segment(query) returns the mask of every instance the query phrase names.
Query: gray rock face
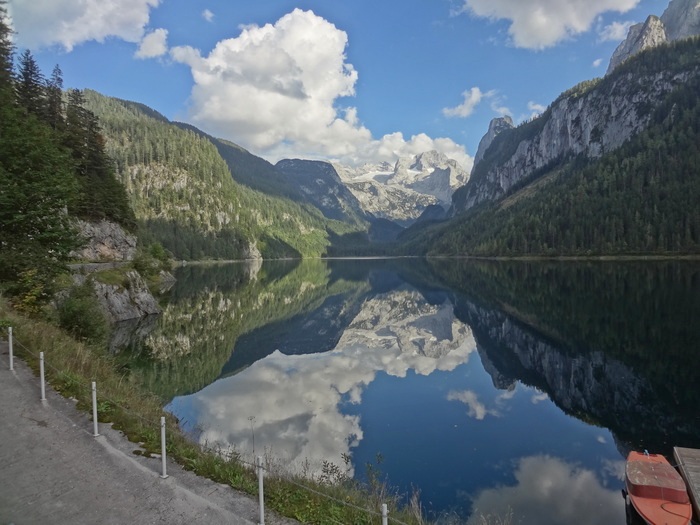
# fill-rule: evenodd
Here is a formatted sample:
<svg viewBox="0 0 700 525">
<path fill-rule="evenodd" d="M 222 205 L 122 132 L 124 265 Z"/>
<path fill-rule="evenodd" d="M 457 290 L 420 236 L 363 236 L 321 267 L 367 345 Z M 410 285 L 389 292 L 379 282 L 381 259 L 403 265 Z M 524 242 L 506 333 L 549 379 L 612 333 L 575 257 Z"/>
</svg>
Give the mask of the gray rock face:
<svg viewBox="0 0 700 525">
<path fill-rule="evenodd" d="M 630 27 L 628 34 L 625 40 L 617 47 L 612 56 L 606 74 L 608 74 L 618 66 L 632 56 L 646 49 L 655 47 L 668 41 L 664 25 L 658 17 L 651 15 L 647 19 L 643 24 L 637 24 Z"/>
<path fill-rule="evenodd" d="M 107 221 L 103 221 L 96 223 L 81 221 L 78 221 L 79 234 L 86 240 L 86 246 L 70 255 L 81 260 L 102 262 L 109 261 L 127 261 L 132 260 L 136 251 L 137 241 L 136 236 L 128 233 L 118 224 Z"/>
<path fill-rule="evenodd" d="M 128 280 L 124 287 L 96 282 L 94 284 L 96 296 L 107 313 L 112 323 L 138 318 L 149 315 L 162 313 L 157 303 L 140 274 L 135 271 L 129 271 L 126 275 Z"/>
<path fill-rule="evenodd" d="M 350 221 L 362 219 L 364 214 L 359 203 L 355 197 L 342 182 L 334 166 L 329 162 L 295 159 L 285 159 L 279 161 L 275 166 L 276 170 L 281 173 L 290 181 L 301 190 L 302 194 L 312 203 L 329 219 Z"/>
<path fill-rule="evenodd" d="M 661 19 L 666 29 L 666 33 L 669 40 L 676 40 L 693 36 L 700 34 L 700 0 L 672 0 L 670 4 L 663 14 Z"/>
<path fill-rule="evenodd" d="M 648 17 L 645 23 L 631 26 L 626 39 L 620 44 L 613 54 L 606 74 L 610 73 L 614 68 L 632 56 L 644 50 L 667 42 L 700 35 L 700 0 L 672 0 L 660 19 L 653 15 Z"/>
<path fill-rule="evenodd" d="M 464 189 L 456 193 L 451 213 L 456 214 L 482 202 L 499 199 L 518 182 L 537 171 L 565 158 L 581 155 L 590 158 L 597 158 L 606 152 L 614 150 L 647 126 L 653 108 L 662 97 L 700 72 L 694 71 L 664 72 L 642 76 L 629 74 L 619 77 L 613 82 L 601 81 L 599 86 L 579 94 L 560 97 L 532 126 L 539 130 L 517 144 L 512 154 L 489 167 L 474 171 L 469 182 Z"/>
<path fill-rule="evenodd" d="M 512 129 L 514 126 L 511 116 L 505 116 L 492 119 L 489 125 L 489 128 L 487 132 L 482 138 L 479 143 L 476 154 L 474 158 L 474 167 L 483 159 L 484 155 L 496 136 L 506 129 Z"/>
<path fill-rule="evenodd" d="M 470 175 L 456 161 L 436 151 L 429 151 L 415 156 L 399 158 L 395 164 L 384 163 L 377 165 L 367 165 L 357 168 L 352 168 L 336 165 L 336 170 L 347 187 L 355 196 L 365 211 L 378 218 L 389 219 L 403 226 L 413 224 L 428 206 L 439 205 L 445 209 L 449 208 L 454 191 L 466 183 Z"/>
</svg>

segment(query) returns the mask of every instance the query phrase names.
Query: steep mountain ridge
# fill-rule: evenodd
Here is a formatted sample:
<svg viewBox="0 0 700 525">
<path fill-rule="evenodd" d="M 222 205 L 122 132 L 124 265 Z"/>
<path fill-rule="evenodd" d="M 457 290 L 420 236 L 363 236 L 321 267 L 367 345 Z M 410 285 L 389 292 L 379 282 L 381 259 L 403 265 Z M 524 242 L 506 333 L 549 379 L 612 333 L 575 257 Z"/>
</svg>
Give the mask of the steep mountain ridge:
<svg viewBox="0 0 700 525">
<path fill-rule="evenodd" d="M 86 105 L 100 118 L 107 144 L 106 149 L 115 162 L 117 173 L 125 187 L 145 240 L 160 242 L 178 258 L 186 259 L 217 258 L 231 259 L 269 257 L 321 256 L 330 243 L 329 230 L 337 236 L 363 228 L 325 219 L 319 210 L 300 199 L 294 200 L 284 196 L 283 178 L 268 163 L 229 143 L 222 143 L 191 126 L 173 122 L 140 104 L 102 96 L 97 92 L 85 90 Z M 269 195 L 237 183 L 231 172 L 247 175 L 249 181 L 269 167 L 272 171 L 270 179 L 261 179 L 271 190 Z M 239 154 L 224 159 L 220 153 L 235 151 Z M 261 170 L 248 172 L 250 165 Z M 235 164 L 238 157 L 248 161 Z"/>
<path fill-rule="evenodd" d="M 613 53 L 606 74 L 610 73 L 619 65 L 632 56 L 644 50 L 666 43 L 686 38 L 700 34 L 700 0 L 672 0 L 660 18 L 651 14 L 644 23 L 636 24 L 630 27 L 626 38 Z"/>
<path fill-rule="evenodd" d="M 333 165 L 327 162 L 296 159 L 284 159 L 275 164 L 275 169 L 285 177 L 291 186 L 295 187 L 328 218 L 347 222 L 360 224 L 367 219 L 358 200 L 343 183 Z"/>
<path fill-rule="evenodd" d="M 557 164 L 576 157 L 595 159 L 619 147 L 626 141 L 647 127 L 654 109 L 672 92 L 700 75 L 700 62 L 697 58 L 698 50 L 692 47 L 683 51 L 689 58 L 672 65 L 660 58 L 663 54 L 647 53 L 636 55 L 605 78 L 585 82 L 564 93 L 540 116 L 511 130 L 507 130 L 496 136 L 481 162 L 476 164 L 468 184 L 454 193 L 452 215 L 457 214 L 483 202 L 498 200 L 514 188 L 551 169 Z"/>
</svg>

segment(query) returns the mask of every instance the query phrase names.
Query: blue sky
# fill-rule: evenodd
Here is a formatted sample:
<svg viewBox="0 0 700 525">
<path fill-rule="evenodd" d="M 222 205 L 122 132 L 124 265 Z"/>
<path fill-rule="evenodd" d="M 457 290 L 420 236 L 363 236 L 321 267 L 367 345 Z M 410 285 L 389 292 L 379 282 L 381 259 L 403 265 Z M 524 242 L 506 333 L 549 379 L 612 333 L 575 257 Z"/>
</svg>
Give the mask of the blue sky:
<svg viewBox="0 0 700 525">
<path fill-rule="evenodd" d="M 508 113 L 517 123 L 544 109 L 561 92 L 583 80 L 604 75 L 609 58 L 631 22 L 641 22 L 650 14 L 660 15 L 669 3 L 663 0 L 185 0 L 12 0 L 8 4 L 19 50 L 30 48 L 47 76 L 56 63 L 63 69 L 65 87 L 92 88 L 104 94 L 145 103 L 173 120 L 187 121 L 214 135 L 227 138 L 272 161 L 287 157 L 335 159 L 348 164 L 394 160 L 398 157 L 437 148 L 468 167 L 491 118 Z"/>
</svg>

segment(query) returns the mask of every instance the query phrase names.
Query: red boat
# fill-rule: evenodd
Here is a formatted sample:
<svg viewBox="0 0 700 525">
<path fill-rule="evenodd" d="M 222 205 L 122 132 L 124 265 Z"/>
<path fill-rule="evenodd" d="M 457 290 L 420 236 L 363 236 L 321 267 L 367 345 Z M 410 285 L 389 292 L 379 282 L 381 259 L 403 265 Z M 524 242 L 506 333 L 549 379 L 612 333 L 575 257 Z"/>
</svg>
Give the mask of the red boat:
<svg viewBox="0 0 700 525">
<path fill-rule="evenodd" d="M 626 490 L 629 501 L 642 519 L 649 525 L 688 525 L 692 517 L 692 508 L 685 483 L 680 475 L 662 455 L 636 452 L 632 451 L 628 456 L 626 466 Z"/>
</svg>

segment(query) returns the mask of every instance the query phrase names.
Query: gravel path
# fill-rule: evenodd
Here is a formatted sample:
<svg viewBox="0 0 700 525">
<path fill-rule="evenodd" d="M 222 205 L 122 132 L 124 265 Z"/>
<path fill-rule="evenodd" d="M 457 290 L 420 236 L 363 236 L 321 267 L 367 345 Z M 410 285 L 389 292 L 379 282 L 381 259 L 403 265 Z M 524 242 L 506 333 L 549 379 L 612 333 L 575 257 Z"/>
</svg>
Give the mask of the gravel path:
<svg viewBox="0 0 700 525">
<path fill-rule="evenodd" d="M 169 478 L 161 479 L 161 460 L 156 458 L 147 458 L 133 454 L 137 446 L 107 424 L 99 424 L 99 438 L 92 437 L 92 423 L 86 414 L 76 410 L 74 403 L 47 387 L 47 401 L 40 401 L 40 382 L 23 361 L 14 358 L 14 371 L 9 371 L 7 343 L 0 344 L 0 525 L 63 524 L 79 525 L 120 524 L 207 524 L 254 524 L 258 522 L 257 500 L 187 471 L 169 461 L 167 467 Z M 272 525 L 297 523 L 266 514 L 266 522 Z"/>
</svg>

